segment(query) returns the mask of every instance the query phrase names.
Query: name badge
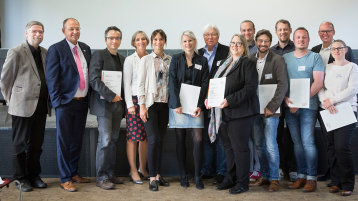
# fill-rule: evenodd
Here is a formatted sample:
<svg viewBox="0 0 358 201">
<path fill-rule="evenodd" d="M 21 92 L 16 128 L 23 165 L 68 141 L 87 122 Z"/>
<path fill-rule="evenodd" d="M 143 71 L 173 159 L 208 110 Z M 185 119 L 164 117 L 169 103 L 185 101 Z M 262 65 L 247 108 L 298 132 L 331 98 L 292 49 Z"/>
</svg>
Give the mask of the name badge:
<svg viewBox="0 0 358 201">
<path fill-rule="evenodd" d="M 305 71 L 305 66 L 298 66 L 298 71 Z"/>
<path fill-rule="evenodd" d="M 265 79 L 272 79 L 272 74 L 265 74 Z"/>
<path fill-rule="evenodd" d="M 195 64 L 195 69 L 201 70 L 202 68 L 202 66 L 198 64 Z"/>
<path fill-rule="evenodd" d="M 218 61 L 217 62 L 217 66 L 219 66 L 222 60 Z"/>
</svg>

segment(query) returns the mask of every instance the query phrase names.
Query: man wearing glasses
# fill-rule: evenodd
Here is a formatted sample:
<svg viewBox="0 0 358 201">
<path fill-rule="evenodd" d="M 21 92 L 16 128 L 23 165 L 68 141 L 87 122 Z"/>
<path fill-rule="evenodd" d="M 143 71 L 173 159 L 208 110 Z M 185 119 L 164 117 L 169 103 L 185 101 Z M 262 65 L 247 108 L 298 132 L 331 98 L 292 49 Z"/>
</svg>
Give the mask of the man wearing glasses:
<svg viewBox="0 0 358 201">
<path fill-rule="evenodd" d="M 225 152 L 222 141 L 220 135 L 216 136 L 216 140 L 212 143 L 211 142 L 208 133 L 208 127 L 210 119 L 208 111 L 204 109 L 204 120 L 203 143 L 203 162 L 201 172 L 203 180 L 204 179 L 210 178 L 215 172 L 216 174 L 215 180 L 218 184 L 222 182 L 227 170 L 226 167 L 226 163 Z M 221 44 L 218 42 L 220 34 L 219 29 L 214 25 L 209 24 L 204 27 L 204 35 L 203 33 L 205 44 L 206 44 L 204 48 L 199 49 L 199 54 L 207 58 L 209 68 L 210 78 L 213 78 L 218 68 L 221 64 L 227 57 L 229 52 L 229 47 Z M 215 166 L 214 163 L 214 159 L 216 159 Z"/>
<path fill-rule="evenodd" d="M 320 24 L 318 33 L 321 40 L 322 40 L 322 44 L 313 47 L 311 51 L 318 53 L 321 55 L 323 62 L 325 66 L 330 63 L 334 62 L 334 59 L 331 54 L 330 48 L 333 41 L 333 38 L 335 34 L 335 31 L 333 23 L 326 21 Z M 316 133 L 315 137 L 318 154 L 320 157 L 318 163 L 318 175 L 320 175 L 317 180 L 320 181 L 324 181 L 330 178 L 328 162 L 327 147 L 327 139 L 325 131 L 318 133 Z M 351 48 L 347 46 L 348 50 L 346 54 L 345 53 L 346 60 L 351 61 L 349 62 L 354 62 L 353 54 Z M 320 125 L 323 125 L 323 122 L 319 114 L 318 118 Z"/>
<path fill-rule="evenodd" d="M 95 51 L 90 62 L 89 75 L 89 81 L 93 90 L 91 94 L 90 107 L 90 113 L 97 116 L 99 134 L 96 155 L 96 174 L 97 186 L 106 190 L 113 189 L 116 184 L 124 183 L 117 177 L 115 177 L 116 153 L 117 142 L 119 137 L 120 127 L 120 123 L 122 119 L 124 111 L 123 94 L 124 96 L 123 85 L 121 83 L 121 90 L 120 94 L 109 89 L 102 80 L 102 71 L 122 72 L 121 79 L 123 84 L 122 74 L 123 76 L 123 65 L 125 58 L 117 53 L 122 39 L 122 31 L 113 25 L 105 30 L 105 42 L 107 47 L 103 50 Z"/>
</svg>

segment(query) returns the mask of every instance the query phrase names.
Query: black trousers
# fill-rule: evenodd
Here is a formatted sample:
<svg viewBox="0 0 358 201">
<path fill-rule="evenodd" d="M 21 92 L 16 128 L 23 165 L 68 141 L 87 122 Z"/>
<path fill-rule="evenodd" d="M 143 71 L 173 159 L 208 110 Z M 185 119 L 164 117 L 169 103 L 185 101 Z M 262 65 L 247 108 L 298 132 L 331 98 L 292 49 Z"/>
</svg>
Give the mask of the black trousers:
<svg viewBox="0 0 358 201">
<path fill-rule="evenodd" d="M 169 115 L 169 109 L 167 103 L 155 103 L 148 108 L 148 113 L 149 117 L 147 122 L 144 124 L 147 136 L 148 144 L 147 156 L 149 175 L 150 177 L 154 177 L 158 174 L 160 174 L 161 159 L 162 149 L 162 139 L 166 131 L 168 125 Z"/>
<path fill-rule="evenodd" d="M 224 120 L 220 126 L 219 131 L 223 141 L 226 156 L 228 173 L 227 177 L 241 187 L 248 188 L 249 186 L 249 175 L 250 161 L 249 138 L 252 131 L 254 120 L 254 116 L 225 121 Z"/>
<path fill-rule="evenodd" d="M 47 108 L 47 99 L 39 99 L 38 104 L 33 115 L 29 117 L 12 116 L 12 134 L 13 132 L 12 141 L 12 162 L 14 170 L 14 179 L 26 179 L 31 180 L 36 177 L 41 173 L 40 157 L 42 152 L 42 147 L 44 139 L 45 126 L 46 122 Z"/>
<path fill-rule="evenodd" d="M 315 142 L 317 150 L 318 159 L 317 164 L 317 175 L 320 176 L 326 175 L 330 171 L 329 169 L 329 165 L 328 146 L 328 134 L 324 126 L 324 123 L 320 113 L 320 111 L 324 110 L 321 108 L 319 108 L 317 116 L 321 129 L 320 128 L 321 132 L 315 132 Z"/>
<path fill-rule="evenodd" d="M 328 152 L 330 167 L 330 173 L 332 184 L 336 185 L 340 187 L 345 190 L 353 191 L 355 182 L 355 177 L 353 159 L 351 147 L 352 136 L 353 136 L 356 127 L 356 123 L 354 123 L 332 131 L 328 132 L 327 139 L 328 137 Z"/>
</svg>

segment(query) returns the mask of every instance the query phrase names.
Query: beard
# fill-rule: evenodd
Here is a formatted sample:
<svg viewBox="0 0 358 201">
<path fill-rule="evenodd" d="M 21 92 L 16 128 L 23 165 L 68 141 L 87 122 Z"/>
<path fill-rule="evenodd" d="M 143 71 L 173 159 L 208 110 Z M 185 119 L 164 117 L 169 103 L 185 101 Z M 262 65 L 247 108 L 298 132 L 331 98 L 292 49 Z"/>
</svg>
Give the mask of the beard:
<svg viewBox="0 0 358 201">
<path fill-rule="evenodd" d="M 267 53 L 269 51 L 269 47 L 267 46 L 259 46 L 258 49 L 259 52 L 262 53 Z M 267 49 L 262 50 L 261 51 L 261 47 L 265 47 Z"/>
</svg>

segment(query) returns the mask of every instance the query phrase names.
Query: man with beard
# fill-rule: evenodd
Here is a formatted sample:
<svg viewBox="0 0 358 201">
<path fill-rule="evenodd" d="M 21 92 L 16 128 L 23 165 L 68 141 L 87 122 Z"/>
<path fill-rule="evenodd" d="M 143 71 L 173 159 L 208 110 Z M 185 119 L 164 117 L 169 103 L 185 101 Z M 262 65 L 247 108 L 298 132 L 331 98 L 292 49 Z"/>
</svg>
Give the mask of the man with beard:
<svg viewBox="0 0 358 201">
<path fill-rule="evenodd" d="M 45 59 L 47 50 L 39 45 L 43 41 L 44 28 L 43 24 L 37 21 L 30 21 L 25 28 L 26 41 L 18 46 L 9 50 L 1 73 L 1 82 L 0 80 L 1 91 L 9 107 L 8 112 L 12 117 L 12 145 L 13 149 L 12 156 L 12 161 L 14 173 L 14 179 L 21 181 L 21 190 L 25 192 L 31 191 L 32 187 L 39 188 L 45 188 L 48 186 L 40 179 L 41 168 L 40 159 L 44 137 L 46 119 L 46 115 L 50 112 L 48 105 L 48 95 L 45 77 Z M 16 185 L 17 189 L 20 186 Z"/>
<path fill-rule="evenodd" d="M 260 85 L 273 84 L 277 85 L 274 95 L 267 105 L 265 106 L 264 113 L 256 117 L 255 119 L 253 131 L 253 138 L 255 147 L 258 154 L 261 168 L 261 177 L 259 177 L 253 185 L 269 185 L 269 191 L 279 191 L 279 153 L 276 139 L 277 135 L 277 129 L 280 114 L 278 110 L 282 103 L 288 88 L 287 71 L 285 62 L 282 57 L 269 50 L 272 40 L 272 34 L 267 30 L 264 29 L 257 32 L 255 39 L 258 51 L 256 55 L 251 55 L 250 58 L 256 60 L 257 64 L 256 65 L 259 80 L 258 81 Z"/>
<path fill-rule="evenodd" d="M 290 34 L 292 33 L 292 29 L 289 21 L 282 19 L 276 22 L 275 28 L 276 34 L 278 38 L 278 43 L 270 48 L 271 51 L 282 56 L 287 53 L 294 51 L 295 49 L 294 43 L 290 40 Z"/>
</svg>

